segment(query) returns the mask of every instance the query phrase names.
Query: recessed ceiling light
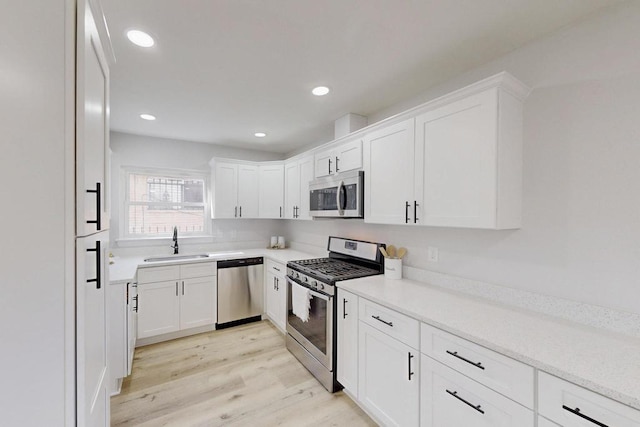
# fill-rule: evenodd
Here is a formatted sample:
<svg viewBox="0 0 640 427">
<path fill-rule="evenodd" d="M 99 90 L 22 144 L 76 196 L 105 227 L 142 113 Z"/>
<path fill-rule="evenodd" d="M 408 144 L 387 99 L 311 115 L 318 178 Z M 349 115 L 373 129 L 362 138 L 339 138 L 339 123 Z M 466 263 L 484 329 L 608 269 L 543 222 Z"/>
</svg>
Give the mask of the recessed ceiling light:
<svg viewBox="0 0 640 427">
<path fill-rule="evenodd" d="M 259 138 L 261 138 L 266 137 L 266 133 L 262 132 L 256 132 L 254 135 Z"/>
<path fill-rule="evenodd" d="M 140 118 L 144 119 L 145 120 L 151 121 L 156 120 L 156 117 L 150 114 L 140 114 Z"/>
<path fill-rule="evenodd" d="M 312 93 L 317 96 L 323 96 L 329 93 L 329 88 L 324 86 L 318 86 L 312 90 Z"/>
<path fill-rule="evenodd" d="M 148 34 L 144 32 L 137 30 L 131 30 L 127 32 L 127 36 L 130 41 L 135 44 L 142 47 L 150 47 L 154 45 L 154 39 Z"/>
</svg>

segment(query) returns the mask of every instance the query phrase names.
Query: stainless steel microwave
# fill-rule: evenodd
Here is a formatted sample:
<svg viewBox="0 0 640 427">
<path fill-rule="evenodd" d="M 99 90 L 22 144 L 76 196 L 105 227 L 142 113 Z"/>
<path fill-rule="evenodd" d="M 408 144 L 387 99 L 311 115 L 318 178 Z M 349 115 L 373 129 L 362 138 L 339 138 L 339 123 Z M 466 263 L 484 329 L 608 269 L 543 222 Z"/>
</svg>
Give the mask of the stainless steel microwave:
<svg viewBox="0 0 640 427">
<path fill-rule="evenodd" d="M 363 190 L 364 180 L 364 175 L 363 171 L 350 171 L 328 177 L 318 179 L 310 182 L 309 188 L 310 214 L 313 217 L 363 218 L 363 214 L 364 210 L 363 203 L 364 194 Z"/>
</svg>

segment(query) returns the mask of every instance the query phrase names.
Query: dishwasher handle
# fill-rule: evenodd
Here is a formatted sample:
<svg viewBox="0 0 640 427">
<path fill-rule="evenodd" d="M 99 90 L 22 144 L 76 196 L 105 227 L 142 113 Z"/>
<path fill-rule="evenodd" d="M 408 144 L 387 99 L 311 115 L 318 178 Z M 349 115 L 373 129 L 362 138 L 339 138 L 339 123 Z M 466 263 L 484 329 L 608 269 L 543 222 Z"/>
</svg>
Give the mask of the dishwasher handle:
<svg viewBox="0 0 640 427">
<path fill-rule="evenodd" d="M 219 261 L 217 263 L 217 269 L 241 267 L 255 265 L 262 265 L 264 262 L 262 257 L 253 257 L 251 258 L 246 258 L 229 260 Z"/>
</svg>

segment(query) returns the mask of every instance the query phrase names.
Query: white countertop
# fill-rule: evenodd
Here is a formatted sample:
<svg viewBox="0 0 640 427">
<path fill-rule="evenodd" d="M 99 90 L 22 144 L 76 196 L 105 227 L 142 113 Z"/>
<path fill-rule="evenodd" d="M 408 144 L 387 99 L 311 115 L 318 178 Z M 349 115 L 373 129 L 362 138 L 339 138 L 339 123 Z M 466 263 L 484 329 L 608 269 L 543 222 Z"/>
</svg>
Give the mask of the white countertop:
<svg viewBox="0 0 640 427">
<path fill-rule="evenodd" d="M 338 287 L 498 352 L 640 410 L 640 339 L 578 324 L 529 311 L 498 304 L 483 299 L 409 280 L 388 280 L 381 275 L 339 282 Z"/>
<path fill-rule="evenodd" d="M 257 257 L 260 256 L 271 259 L 277 262 L 284 263 L 293 260 L 316 258 L 317 256 L 291 249 L 251 249 L 231 250 L 208 253 L 209 258 L 181 259 L 153 262 L 145 262 L 144 259 L 150 257 L 144 256 L 122 257 L 114 257 L 109 259 L 113 262 L 109 267 L 109 281 L 112 283 L 134 280 L 137 269 L 142 268 L 164 265 L 218 261 L 241 258 Z"/>
</svg>

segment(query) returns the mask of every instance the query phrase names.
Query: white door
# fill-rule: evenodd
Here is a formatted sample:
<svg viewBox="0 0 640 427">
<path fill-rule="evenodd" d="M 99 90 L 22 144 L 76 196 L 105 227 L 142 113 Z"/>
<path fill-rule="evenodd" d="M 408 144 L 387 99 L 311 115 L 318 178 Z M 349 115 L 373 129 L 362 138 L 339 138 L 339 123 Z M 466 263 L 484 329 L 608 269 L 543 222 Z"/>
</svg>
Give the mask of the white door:
<svg viewBox="0 0 640 427">
<path fill-rule="evenodd" d="M 342 289 L 338 289 L 337 326 L 337 378 L 344 388 L 357 398 L 358 394 L 358 298 L 359 297 Z"/>
<path fill-rule="evenodd" d="M 414 118 L 365 135 L 363 147 L 365 188 L 365 222 L 389 224 L 404 224 L 413 222 L 414 184 L 414 144 L 415 140 Z"/>
<path fill-rule="evenodd" d="M 279 164 L 275 165 L 262 165 L 259 169 L 259 175 L 260 201 L 259 210 L 260 218 L 282 218 L 284 213 L 284 165 Z"/>
<path fill-rule="evenodd" d="M 179 294 L 180 280 L 171 280 L 152 283 L 138 284 L 138 313 L 137 338 L 144 338 L 176 331 L 180 330 L 180 307 Z"/>
<path fill-rule="evenodd" d="M 234 163 L 216 162 L 214 166 L 214 184 L 213 218 L 233 218 L 237 217 L 238 177 L 238 165 Z"/>
<path fill-rule="evenodd" d="M 109 422 L 109 401 L 107 369 L 107 319 L 105 286 L 108 286 L 107 252 L 109 243 L 108 231 L 76 239 L 76 267 L 77 271 L 76 288 L 77 305 L 76 309 L 77 357 L 77 414 L 78 426 L 107 426 Z"/>
<path fill-rule="evenodd" d="M 426 225 L 491 228 L 496 228 L 497 188 L 497 134 L 498 94 L 497 89 L 491 89 L 426 113 L 416 118 L 416 196 L 419 200 L 419 223 Z"/>
<path fill-rule="evenodd" d="M 335 168 L 336 173 L 339 173 L 362 168 L 363 161 L 362 156 L 362 139 L 358 139 L 353 141 L 342 144 L 335 149 Z"/>
<path fill-rule="evenodd" d="M 108 111 L 109 99 L 109 70 L 92 14 L 87 3 L 81 0 L 78 5 L 76 100 L 77 104 L 76 119 L 76 206 L 77 212 L 76 235 L 84 236 L 109 228 L 106 180 L 109 121 Z"/>
<path fill-rule="evenodd" d="M 216 322 L 216 276 L 204 276 L 206 277 L 182 279 L 180 285 L 180 329 L 186 329 L 200 326 L 211 325 Z"/>
<path fill-rule="evenodd" d="M 259 218 L 259 189 L 258 166 L 245 164 L 240 164 L 238 167 L 238 218 Z"/>
<path fill-rule="evenodd" d="M 298 161 L 299 177 L 299 199 L 297 215 L 298 219 L 310 220 L 312 219 L 309 213 L 310 205 L 310 199 L 309 184 L 314 178 L 314 160 L 313 156 L 309 156 L 303 158 Z"/>
<path fill-rule="evenodd" d="M 333 149 L 315 154 L 315 177 L 318 178 L 335 174 L 335 159 L 334 157 L 335 153 Z"/>
<path fill-rule="evenodd" d="M 300 182 L 299 165 L 298 161 L 293 161 L 285 164 L 285 199 L 284 218 L 291 219 L 296 218 L 300 203 Z"/>
<path fill-rule="evenodd" d="M 385 425 L 407 427 L 418 426 L 419 418 L 419 352 L 363 322 L 359 322 L 359 346 L 358 350 L 359 364 L 359 377 L 358 398 L 366 408 Z"/>
</svg>

